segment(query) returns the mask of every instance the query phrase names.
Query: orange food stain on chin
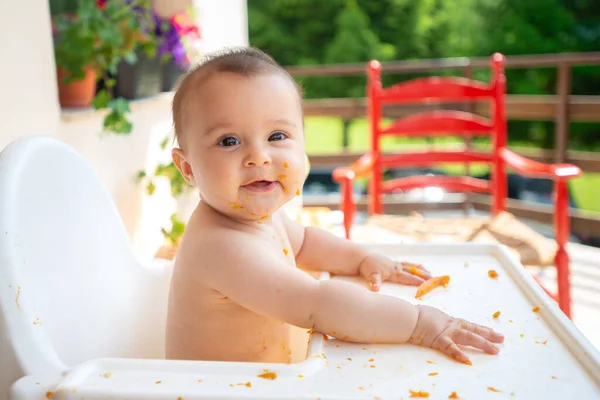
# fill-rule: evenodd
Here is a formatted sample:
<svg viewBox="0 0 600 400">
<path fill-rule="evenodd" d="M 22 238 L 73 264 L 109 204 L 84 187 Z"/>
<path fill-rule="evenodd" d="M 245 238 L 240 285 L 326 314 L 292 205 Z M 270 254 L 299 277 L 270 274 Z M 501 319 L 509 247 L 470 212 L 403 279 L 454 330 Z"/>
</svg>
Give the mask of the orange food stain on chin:
<svg viewBox="0 0 600 400">
<path fill-rule="evenodd" d="M 296 196 L 300 196 L 301 192 L 300 194 L 300 189 L 297 189 L 296 192 Z"/>
<path fill-rule="evenodd" d="M 231 203 L 229 204 L 231 208 L 235 209 L 244 210 L 244 207 L 236 203 Z"/>
<path fill-rule="evenodd" d="M 288 161 L 284 162 L 283 166 L 284 168 L 288 168 L 289 166 L 288 162 L 286 162 Z"/>
<path fill-rule="evenodd" d="M 287 175 L 285 174 L 279 174 L 278 176 L 279 180 L 283 180 L 286 179 Z"/>
</svg>

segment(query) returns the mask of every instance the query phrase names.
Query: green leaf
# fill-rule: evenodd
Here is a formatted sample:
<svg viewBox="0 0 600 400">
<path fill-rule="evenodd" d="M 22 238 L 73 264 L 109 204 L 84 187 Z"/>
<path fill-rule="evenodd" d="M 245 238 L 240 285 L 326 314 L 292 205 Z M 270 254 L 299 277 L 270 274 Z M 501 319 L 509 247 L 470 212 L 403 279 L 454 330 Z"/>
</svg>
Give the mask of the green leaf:
<svg viewBox="0 0 600 400">
<path fill-rule="evenodd" d="M 153 182 L 149 182 L 146 187 L 146 192 L 147 190 L 148 195 L 153 195 L 155 191 L 156 187 L 154 183 Z"/>
<path fill-rule="evenodd" d="M 169 140 L 169 139 L 167 136 L 160 144 L 160 148 L 163 150 L 165 150 L 168 144 Z"/>
<path fill-rule="evenodd" d="M 120 97 L 110 102 L 109 107 L 116 112 L 123 115 L 130 111 L 129 104 L 127 100 L 121 97 Z"/>
<path fill-rule="evenodd" d="M 106 89 L 101 89 L 96 95 L 92 102 L 93 107 L 98 110 L 104 108 L 108 107 L 110 100 L 110 95 Z"/>
<path fill-rule="evenodd" d="M 136 181 L 139 182 L 143 180 L 147 175 L 147 173 L 146 172 L 142 170 L 143 171 L 139 171 L 136 176 Z"/>
<path fill-rule="evenodd" d="M 135 52 L 131 52 L 126 54 L 125 54 L 123 58 L 127 63 L 132 64 L 136 63 L 138 60 L 137 54 Z"/>
</svg>

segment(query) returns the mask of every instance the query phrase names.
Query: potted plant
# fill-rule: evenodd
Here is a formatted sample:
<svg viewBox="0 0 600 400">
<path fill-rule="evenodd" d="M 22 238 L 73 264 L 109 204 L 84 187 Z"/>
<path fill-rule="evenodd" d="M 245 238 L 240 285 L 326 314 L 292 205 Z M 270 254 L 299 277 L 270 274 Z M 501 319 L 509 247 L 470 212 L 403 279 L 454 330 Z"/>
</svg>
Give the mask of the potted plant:
<svg viewBox="0 0 600 400">
<path fill-rule="evenodd" d="M 113 78 L 117 71 L 117 66 L 121 60 L 135 62 L 137 50 L 142 49 L 150 54 L 156 51 L 156 42 L 154 36 L 154 22 L 148 0 L 99 0 L 94 3 L 90 1 L 80 1 L 74 13 L 61 14 L 53 17 L 54 48 L 59 90 L 59 99 L 62 107 L 86 107 L 91 105 L 96 109 L 109 109 L 104 121 L 104 129 L 123 134 L 131 132 L 132 126 L 125 116 L 129 111 L 129 104 L 122 98 L 114 98 L 113 93 L 115 82 Z M 100 80 L 102 89 L 96 91 L 97 80 Z"/>
</svg>

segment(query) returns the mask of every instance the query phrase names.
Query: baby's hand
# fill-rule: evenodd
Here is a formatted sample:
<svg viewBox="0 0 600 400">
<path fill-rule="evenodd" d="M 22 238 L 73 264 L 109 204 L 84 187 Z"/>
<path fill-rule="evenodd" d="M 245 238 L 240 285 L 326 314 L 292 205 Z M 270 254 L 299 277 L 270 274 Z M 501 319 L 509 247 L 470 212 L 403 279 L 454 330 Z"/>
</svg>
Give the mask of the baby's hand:
<svg viewBox="0 0 600 400">
<path fill-rule="evenodd" d="M 431 274 L 419 264 L 414 264 L 406 262 L 395 262 L 384 256 L 379 254 L 370 254 L 364 259 L 359 268 L 359 273 L 370 282 L 370 289 L 375 292 L 379 291 L 383 281 L 388 281 L 396 283 L 417 286 L 431 278 Z"/>
<path fill-rule="evenodd" d="M 457 345 L 470 346 L 480 349 L 490 354 L 498 354 L 499 348 L 492 343 L 501 343 L 505 340 L 503 335 L 493 331 L 493 329 L 475 324 L 461 319 L 451 317 L 440 310 L 426 305 L 419 305 L 419 315 L 417 323 L 413 333 L 409 339 L 409 343 L 431 348 L 442 351 L 456 360 L 465 363 L 470 361 L 465 353 L 461 351 Z"/>
</svg>

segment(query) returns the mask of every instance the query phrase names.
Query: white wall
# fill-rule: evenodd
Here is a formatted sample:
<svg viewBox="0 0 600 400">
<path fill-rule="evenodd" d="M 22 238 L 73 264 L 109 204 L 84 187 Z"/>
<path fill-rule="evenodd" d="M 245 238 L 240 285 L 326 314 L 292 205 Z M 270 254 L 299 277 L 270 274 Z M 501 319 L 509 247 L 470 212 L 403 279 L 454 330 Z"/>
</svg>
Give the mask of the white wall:
<svg viewBox="0 0 600 400">
<path fill-rule="evenodd" d="M 45 134 L 56 135 L 60 112 L 57 96 L 56 78 L 48 3 L 40 0 L 23 0 L 17 1 L 1 0 L 0 6 L 0 149 L 4 148 L 9 142 L 19 137 L 30 134 Z"/>
<path fill-rule="evenodd" d="M 247 10 L 247 0 L 194 0 L 193 3 L 203 38 L 202 48 L 208 52 L 220 49 L 225 46 L 233 46 L 248 45 L 249 41 L 248 33 Z"/>
</svg>

